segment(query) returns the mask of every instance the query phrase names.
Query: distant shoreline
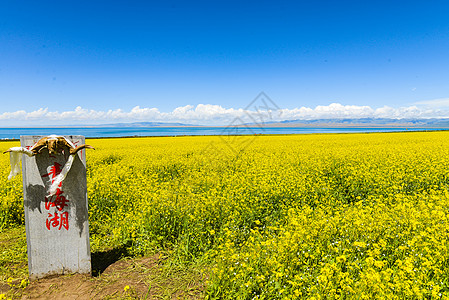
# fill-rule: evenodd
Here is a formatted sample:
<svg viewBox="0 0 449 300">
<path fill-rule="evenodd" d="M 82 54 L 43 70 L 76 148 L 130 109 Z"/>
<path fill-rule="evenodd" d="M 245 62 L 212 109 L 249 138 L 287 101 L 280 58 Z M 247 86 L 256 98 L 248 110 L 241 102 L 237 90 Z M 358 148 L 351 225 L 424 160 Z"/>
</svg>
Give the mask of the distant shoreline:
<svg viewBox="0 0 449 300">
<path fill-rule="evenodd" d="M 0 141 L 17 141 L 21 139 L 16 135 L 48 135 L 52 134 L 63 135 L 82 135 L 89 139 L 131 138 L 164 137 L 226 136 L 272 136 L 314 134 L 354 134 L 387 133 L 424 132 L 445 131 L 449 131 L 449 127 L 434 127 L 428 126 L 424 127 L 412 126 L 352 126 L 304 126 L 300 127 L 294 126 L 266 126 L 262 127 L 252 126 L 238 126 L 232 127 L 226 126 L 204 127 L 178 126 L 178 127 L 171 126 L 169 127 L 103 127 L 99 128 L 83 127 L 44 127 L 0 128 Z M 16 130 L 15 137 L 7 137 L 14 135 L 7 132 L 12 129 Z M 187 129 L 196 129 L 192 131 L 180 130 L 184 128 Z M 79 129 L 74 132 L 70 129 Z M 63 130 L 59 133 L 57 129 Z M 88 132 L 83 131 L 85 128 Z M 267 132 L 263 132 L 266 128 Z M 94 130 L 94 132 L 89 131 Z"/>
<path fill-rule="evenodd" d="M 117 128 L 124 128 L 122 129 L 131 128 L 153 129 L 162 128 L 313 128 L 317 129 L 324 128 L 383 128 L 387 129 L 392 128 L 410 128 L 421 129 L 430 128 L 434 129 L 443 128 L 448 128 L 448 126 L 440 125 L 418 125 L 405 123 L 383 124 L 365 124 L 361 123 L 347 124 L 336 123 L 326 124 L 314 124 L 302 123 L 300 124 L 296 123 L 292 124 L 286 123 L 275 123 L 269 124 L 260 125 L 254 124 L 228 125 L 187 125 L 165 126 L 110 126 L 94 125 L 76 126 L 72 125 L 60 126 L 55 125 L 53 126 L 22 126 L 0 127 L 0 129 L 55 129 L 62 128 L 67 129 L 74 128 L 72 129 L 94 128 L 98 129 Z"/>
</svg>

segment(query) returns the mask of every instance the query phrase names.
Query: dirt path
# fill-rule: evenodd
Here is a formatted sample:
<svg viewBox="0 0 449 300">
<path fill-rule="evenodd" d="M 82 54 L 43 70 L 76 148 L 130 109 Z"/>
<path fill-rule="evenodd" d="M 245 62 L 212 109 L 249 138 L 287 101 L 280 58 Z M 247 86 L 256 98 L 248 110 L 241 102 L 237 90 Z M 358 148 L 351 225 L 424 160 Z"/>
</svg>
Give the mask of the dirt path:
<svg viewBox="0 0 449 300">
<path fill-rule="evenodd" d="M 136 259 L 125 259 L 117 261 L 106 268 L 101 274 L 96 277 L 92 277 L 78 274 L 54 277 L 37 280 L 32 282 L 24 289 L 17 290 L 14 294 L 13 299 L 78 299 L 82 300 L 89 299 L 200 299 L 204 298 L 203 291 L 203 283 L 205 279 L 199 272 L 188 272 L 180 270 L 168 270 L 162 267 L 162 261 L 158 255 Z"/>
</svg>

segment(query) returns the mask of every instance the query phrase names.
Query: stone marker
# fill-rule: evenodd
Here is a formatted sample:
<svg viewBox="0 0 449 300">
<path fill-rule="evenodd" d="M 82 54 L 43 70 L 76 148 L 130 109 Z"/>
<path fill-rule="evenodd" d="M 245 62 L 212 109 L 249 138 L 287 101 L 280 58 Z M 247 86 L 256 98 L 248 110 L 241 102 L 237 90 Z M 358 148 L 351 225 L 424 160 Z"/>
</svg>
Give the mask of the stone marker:
<svg viewBox="0 0 449 300">
<path fill-rule="evenodd" d="M 22 166 L 24 193 L 24 202 L 29 274 L 31 280 L 40 278 L 55 274 L 86 273 L 91 274 L 91 265 L 88 220 L 86 171 L 86 150 L 84 149 L 78 152 L 71 168 L 63 182 L 59 185 L 55 195 L 49 196 L 49 187 L 56 176 L 60 173 L 70 154 L 57 154 L 49 155 L 48 149 L 44 149 L 38 155 L 31 157 L 23 155 Z M 30 149 L 42 136 L 21 136 L 21 146 Z M 65 136 L 76 146 L 84 144 L 84 136 Z"/>
</svg>

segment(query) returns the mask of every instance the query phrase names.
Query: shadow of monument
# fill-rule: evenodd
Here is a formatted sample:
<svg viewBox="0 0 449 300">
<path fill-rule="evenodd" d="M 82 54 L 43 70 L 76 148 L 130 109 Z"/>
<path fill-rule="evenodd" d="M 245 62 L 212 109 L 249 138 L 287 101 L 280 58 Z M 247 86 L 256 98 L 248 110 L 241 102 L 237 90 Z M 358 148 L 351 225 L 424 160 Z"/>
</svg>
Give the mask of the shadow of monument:
<svg viewBox="0 0 449 300">
<path fill-rule="evenodd" d="M 102 274 L 106 269 L 108 267 L 124 257 L 131 256 L 127 249 L 131 245 L 128 243 L 115 248 L 110 250 L 97 252 L 91 252 L 91 256 L 92 276 L 96 277 Z"/>
</svg>

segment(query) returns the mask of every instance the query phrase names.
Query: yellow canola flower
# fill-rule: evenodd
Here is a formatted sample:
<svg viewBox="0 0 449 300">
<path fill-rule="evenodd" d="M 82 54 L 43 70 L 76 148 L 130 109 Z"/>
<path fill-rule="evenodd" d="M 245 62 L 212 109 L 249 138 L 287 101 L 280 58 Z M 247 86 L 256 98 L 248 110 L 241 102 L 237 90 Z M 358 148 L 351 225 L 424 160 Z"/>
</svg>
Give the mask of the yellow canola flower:
<svg viewBox="0 0 449 300">
<path fill-rule="evenodd" d="M 354 299 L 408 299 L 447 298 L 449 289 L 447 278 L 449 214 L 449 132 L 409 132 L 405 133 L 293 135 L 284 136 L 206 137 L 164 137 L 87 140 L 97 149 L 87 153 L 87 186 L 89 201 L 89 226 L 92 251 L 120 248 L 132 255 L 161 253 L 183 265 L 204 260 L 210 267 L 205 293 L 211 298 L 234 299 L 323 299 L 327 298 Z M 0 181 L 0 229 L 24 224 L 22 183 L 19 177 L 9 181 Z M 7 156 L 0 156 L 0 175 L 7 179 L 9 163 Z M 17 141 L 0 141 L 4 150 L 18 145 Z"/>
</svg>

